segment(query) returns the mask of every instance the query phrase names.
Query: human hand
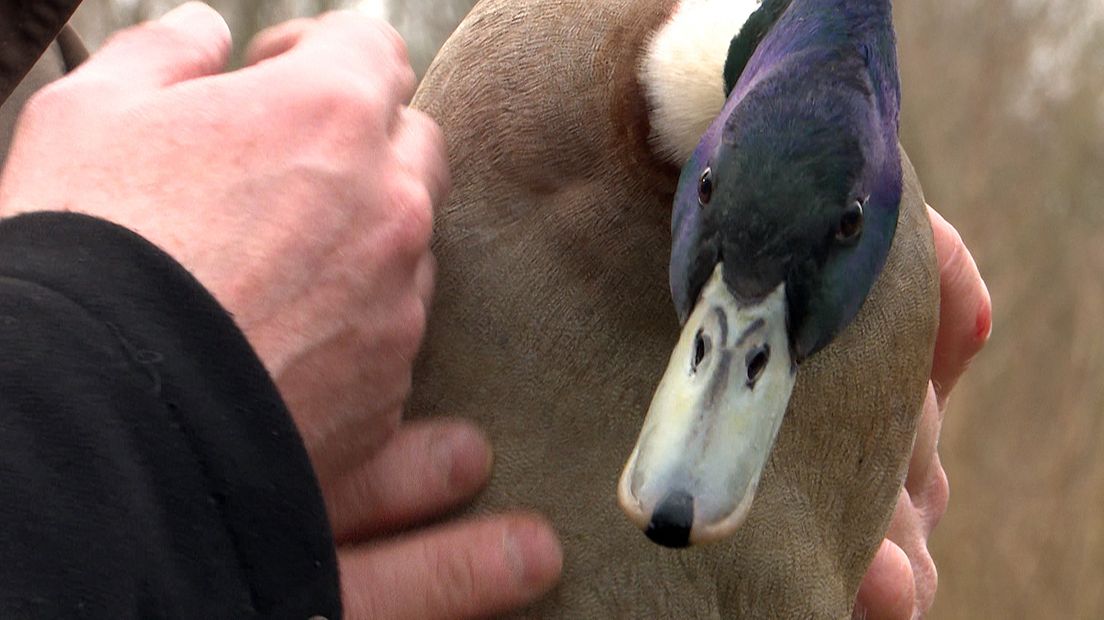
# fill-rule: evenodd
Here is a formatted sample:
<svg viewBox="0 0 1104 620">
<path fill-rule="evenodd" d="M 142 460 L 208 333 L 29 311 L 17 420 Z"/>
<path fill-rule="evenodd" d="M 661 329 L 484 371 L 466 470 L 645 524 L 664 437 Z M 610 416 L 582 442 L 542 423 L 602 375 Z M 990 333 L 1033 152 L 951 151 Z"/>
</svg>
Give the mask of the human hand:
<svg viewBox="0 0 1104 620">
<path fill-rule="evenodd" d="M 354 618 L 452 618 L 504 612 L 544 593 L 558 577 L 563 557 L 549 525 L 532 515 L 502 515 L 386 539 L 381 538 L 464 502 L 484 484 L 490 472 L 490 449 L 478 431 L 457 422 L 419 423 L 394 432 L 410 382 L 411 363 L 421 339 L 433 281 L 433 261 L 428 249 L 433 204 L 442 199 L 448 182 L 442 140 L 431 120 L 405 107 L 414 80 L 400 40 L 388 26 L 348 13 L 290 22 L 258 37 L 245 70 L 221 75 L 230 50 L 229 32 L 217 13 L 193 3 L 157 21 L 119 34 L 75 73 L 51 86 L 29 103 L 0 186 L 0 216 L 41 209 L 74 209 L 127 226 L 163 248 L 189 269 L 235 317 L 277 383 L 302 434 L 318 474 L 337 541 L 347 615 Z"/>
<path fill-rule="evenodd" d="M 905 483 L 900 495 L 887 535 L 862 581 L 856 601 L 855 617 L 873 620 L 922 618 L 933 605 L 937 584 L 937 570 L 927 548 L 928 538 L 946 510 L 949 494 L 948 481 L 938 453 L 939 435 L 950 391 L 988 339 L 991 331 L 991 299 L 974 261 L 957 231 L 933 209 L 929 208 L 940 272 L 941 297 L 940 321 L 931 376 Z"/>
<path fill-rule="evenodd" d="M 410 383 L 411 365 L 422 337 L 435 266 L 428 248 L 433 206 L 448 189 L 442 137 L 430 119 L 405 106 L 415 83 L 400 37 L 386 24 L 349 12 L 292 22 L 259 38 L 251 53 L 250 67 L 222 74 L 232 45 L 223 19 L 204 5 L 193 2 L 153 22 L 119 33 L 74 73 L 48 87 L 31 100 L 22 118 L 0 188 L 0 215 L 43 209 L 75 210 L 110 220 L 136 231 L 180 261 L 232 313 L 275 380 L 294 417 L 324 488 L 383 443 L 397 426 Z"/>
<path fill-rule="evenodd" d="M 515 514 L 490 516 L 411 532 L 408 528 L 466 502 L 485 485 L 491 470 L 491 451 L 483 435 L 466 421 L 435 421 L 404 424 L 373 458 L 366 459 L 326 488 L 325 498 L 338 549 L 345 614 L 351 618 L 429 619 L 481 617 L 504 612 L 533 601 L 555 584 L 562 568 L 562 551 L 550 524 L 535 515 Z M 317 20 L 293 20 L 259 34 L 248 53 L 250 65 L 290 50 L 324 26 Z M 432 262 L 427 279 L 419 283 L 423 319 L 432 288 Z M 443 163 L 443 145 L 439 140 L 417 146 L 439 150 L 430 158 Z M 412 356 L 400 358 L 404 380 L 408 383 Z M 308 392 L 322 397 L 320 404 L 325 407 L 327 392 Z M 309 374 L 302 378 L 309 382 L 320 378 Z M 409 157 L 426 155 L 415 151 Z"/>
<path fill-rule="evenodd" d="M 501 614 L 538 599 L 558 580 L 562 565 L 562 551 L 553 531 L 544 519 L 521 513 L 481 517 L 413 531 L 404 529 L 468 501 L 485 484 L 491 469 L 491 452 L 485 438 L 469 422 L 437 420 L 406 423 L 380 453 L 336 484 L 325 499 L 338 546 L 345 614 L 350 618 L 422 619 L 473 618 Z"/>
</svg>

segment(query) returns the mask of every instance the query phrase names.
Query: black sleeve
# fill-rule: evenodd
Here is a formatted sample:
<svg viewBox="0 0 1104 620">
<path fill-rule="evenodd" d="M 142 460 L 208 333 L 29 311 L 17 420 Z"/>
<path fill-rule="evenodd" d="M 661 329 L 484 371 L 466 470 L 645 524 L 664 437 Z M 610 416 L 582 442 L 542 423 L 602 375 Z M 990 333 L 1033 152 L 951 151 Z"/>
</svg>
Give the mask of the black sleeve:
<svg viewBox="0 0 1104 620">
<path fill-rule="evenodd" d="M 180 265 L 137 235 L 107 222 L 75 214 L 41 213 L 0 221 L 0 618 L 125 617 L 219 618 L 339 616 L 340 599 L 335 551 L 318 485 L 301 441 L 274 384 L 230 317 Z"/>
</svg>

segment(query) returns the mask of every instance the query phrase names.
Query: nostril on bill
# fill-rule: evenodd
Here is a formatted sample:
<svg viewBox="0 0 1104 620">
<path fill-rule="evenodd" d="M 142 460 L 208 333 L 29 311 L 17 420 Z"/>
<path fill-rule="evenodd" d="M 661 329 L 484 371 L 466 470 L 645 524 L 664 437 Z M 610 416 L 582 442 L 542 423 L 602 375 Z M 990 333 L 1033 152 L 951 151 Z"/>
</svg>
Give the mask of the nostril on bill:
<svg viewBox="0 0 1104 620">
<path fill-rule="evenodd" d="M 660 545 L 672 548 L 683 548 L 688 546 L 694 516 L 693 499 L 689 494 L 683 491 L 671 491 L 657 507 L 653 513 L 652 518 L 645 532 L 647 538 Z"/>
<path fill-rule="evenodd" d="M 710 339 L 703 331 L 699 329 L 695 336 L 693 354 L 693 358 L 691 361 L 691 374 L 696 373 L 698 369 L 710 352 Z"/>
<path fill-rule="evenodd" d="M 747 369 L 747 383 L 748 387 L 753 387 L 761 377 L 769 362 L 770 356 L 770 347 L 766 343 L 750 350 L 747 355 L 746 359 Z"/>
</svg>

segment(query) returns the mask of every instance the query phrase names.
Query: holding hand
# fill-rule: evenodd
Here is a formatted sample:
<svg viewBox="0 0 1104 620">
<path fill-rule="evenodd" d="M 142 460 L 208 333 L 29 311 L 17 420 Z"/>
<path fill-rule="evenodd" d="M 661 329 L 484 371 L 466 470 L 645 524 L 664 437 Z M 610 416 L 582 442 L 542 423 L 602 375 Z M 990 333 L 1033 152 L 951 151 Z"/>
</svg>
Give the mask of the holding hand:
<svg viewBox="0 0 1104 620">
<path fill-rule="evenodd" d="M 410 363 L 420 343 L 433 277 L 433 262 L 428 249 L 433 205 L 447 190 L 447 174 L 439 132 L 428 118 L 402 105 L 412 93 L 414 78 L 397 35 L 385 24 L 338 13 L 321 19 L 314 30 L 261 38 L 252 67 L 222 75 L 232 43 L 222 18 L 205 6 L 191 3 L 154 22 L 121 32 L 76 72 L 36 94 L 23 114 L 0 192 L 3 216 L 37 209 L 78 210 L 130 227 L 169 253 L 193 273 L 235 317 L 287 399 L 323 484 L 366 451 L 375 450 L 396 426 L 409 387 Z"/>
<path fill-rule="evenodd" d="M 419 618 L 476 616 L 505 611 L 542 595 L 559 575 L 561 555 L 550 526 L 533 516 L 500 516 L 418 532 L 384 543 L 374 539 L 438 514 L 469 498 L 487 481 L 491 454 L 484 438 L 468 425 L 448 422 L 421 423 L 395 432 L 410 385 L 412 364 L 423 335 L 435 268 L 429 249 L 433 205 L 442 203 L 448 181 L 443 140 L 433 121 L 406 106 L 415 80 L 399 36 L 387 25 L 350 12 L 290 22 L 258 36 L 243 70 L 223 74 L 231 46 L 227 25 L 207 6 L 192 2 L 153 22 L 120 33 L 77 71 L 40 92 L 26 108 L 0 187 L 0 217 L 35 210 L 76 210 L 124 225 L 161 247 L 190 270 L 234 316 L 276 382 L 302 436 L 322 487 L 339 550 L 344 598 L 349 617 Z"/>
<path fill-rule="evenodd" d="M 946 510 L 949 494 L 948 480 L 938 454 L 939 435 L 950 392 L 975 355 L 982 349 L 991 332 L 991 300 L 976 264 L 957 231 L 933 209 L 929 208 L 940 272 L 941 295 L 939 328 L 930 383 L 906 479 L 887 535 L 860 587 L 855 612 L 857 618 L 901 620 L 924 616 L 933 605 L 937 583 L 936 567 L 928 551 L 927 540 Z"/>
</svg>

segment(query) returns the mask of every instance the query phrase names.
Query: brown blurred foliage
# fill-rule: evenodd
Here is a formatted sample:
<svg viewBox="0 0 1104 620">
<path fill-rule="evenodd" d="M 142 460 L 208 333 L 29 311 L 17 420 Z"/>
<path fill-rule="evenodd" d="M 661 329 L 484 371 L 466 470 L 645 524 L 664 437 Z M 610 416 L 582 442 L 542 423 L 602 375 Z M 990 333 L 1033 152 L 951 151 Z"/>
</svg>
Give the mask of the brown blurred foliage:
<svg viewBox="0 0 1104 620">
<path fill-rule="evenodd" d="M 959 228 L 989 284 L 994 302 L 993 339 L 955 391 L 944 429 L 941 451 L 952 484 L 952 502 L 932 542 L 941 582 L 933 618 L 1104 618 L 1104 387 L 1104 5 L 1098 0 L 1067 0 L 1059 4 L 1037 0 L 897 0 L 896 7 L 904 101 L 902 139 L 920 174 L 929 201 Z M 387 0 L 388 16 L 409 42 L 413 61 L 420 74 L 474 0 Z M 288 17 L 358 3 L 354 0 L 213 0 L 234 28 L 239 49 L 258 28 Z M 162 12 L 180 0 L 87 0 L 77 23 L 95 45 L 112 29 Z"/>
<path fill-rule="evenodd" d="M 949 510 L 932 543 L 940 574 L 940 588 L 934 618 L 1104 618 L 1104 422 L 1104 21 L 1098 0 L 1057 3 L 1003 0 L 897 2 L 902 78 L 906 93 L 901 137 L 919 171 L 929 201 L 958 226 L 988 282 L 994 301 L 993 339 L 953 395 L 940 446 L 953 491 Z"/>
</svg>

